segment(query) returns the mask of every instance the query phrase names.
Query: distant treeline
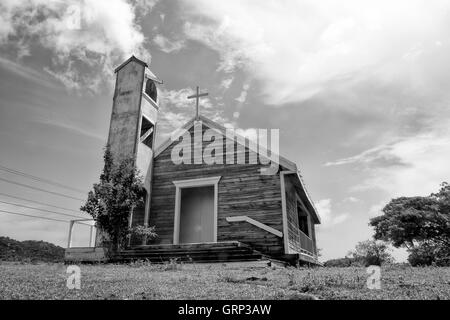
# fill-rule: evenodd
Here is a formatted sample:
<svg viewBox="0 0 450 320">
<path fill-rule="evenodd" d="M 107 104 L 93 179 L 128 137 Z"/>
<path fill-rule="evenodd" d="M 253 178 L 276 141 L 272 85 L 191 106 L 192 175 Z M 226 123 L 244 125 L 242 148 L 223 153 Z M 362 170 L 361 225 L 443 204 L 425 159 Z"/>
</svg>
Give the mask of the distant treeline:
<svg viewBox="0 0 450 320">
<path fill-rule="evenodd" d="M 347 257 L 343 257 L 345 258 L 338 258 L 329 260 L 325 262 L 324 261 L 324 266 L 327 267 L 349 267 L 353 266 L 354 267 L 358 267 L 365 266 L 366 264 L 364 260 L 357 258 Z"/>
<path fill-rule="evenodd" d="M 63 248 L 47 242 L 30 240 L 24 241 L 18 241 L 5 237 L 0 237 L 0 261 L 15 261 L 38 262 L 62 262 L 64 257 L 64 250 Z"/>
</svg>

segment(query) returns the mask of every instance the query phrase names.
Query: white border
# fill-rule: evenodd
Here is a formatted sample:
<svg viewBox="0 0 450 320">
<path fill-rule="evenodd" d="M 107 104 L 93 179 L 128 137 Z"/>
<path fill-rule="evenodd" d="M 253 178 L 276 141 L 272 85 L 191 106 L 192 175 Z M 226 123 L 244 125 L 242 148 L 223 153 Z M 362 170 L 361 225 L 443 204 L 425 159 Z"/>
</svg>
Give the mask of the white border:
<svg viewBox="0 0 450 320">
<path fill-rule="evenodd" d="M 195 179 L 185 180 L 172 181 L 176 187 L 176 199 L 175 204 L 174 225 L 173 244 L 179 244 L 180 222 L 181 196 L 181 191 L 183 188 L 187 188 L 205 186 L 214 186 L 214 216 L 213 220 L 214 222 L 213 233 L 214 242 L 217 242 L 217 234 L 218 200 L 218 184 L 222 176 L 217 176 L 213 177 Z"/>
</svg>

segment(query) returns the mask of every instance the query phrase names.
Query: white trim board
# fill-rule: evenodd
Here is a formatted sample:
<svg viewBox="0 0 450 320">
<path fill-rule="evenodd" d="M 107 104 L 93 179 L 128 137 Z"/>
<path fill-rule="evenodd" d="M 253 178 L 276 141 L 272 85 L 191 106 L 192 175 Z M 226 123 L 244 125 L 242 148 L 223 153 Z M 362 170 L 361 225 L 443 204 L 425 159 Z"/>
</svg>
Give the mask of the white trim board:
<svg viewBox="0 0 450 320">
<path fill-rule="evenodd" d="M 299 203 L 305 212 L 307 216 L 308 231 L 309 235 L 306 235 L 303 231 L 303 234 L 311 240 L 313 239 L 311 238 L 312 232 L 312 227 L 311 214 L 309 210 L 307 209 L 299 195 L 296 192 L 296 199 L 297 203 Z M 300 228 L 299 224 L 299 221 L 298 224 L 298 228 Z M 297 215 L 298 217 L 298 213 L 297 211 Z M 298 230 L 302 231 L 300 229 Z"/>
<path fill-rule="evenodd" d="M 217 242 L 217 230 L 218 208 L 218 184 L 222 176 L 217 176 L 213 177 L 195 179 L 183 180 L 172 181 L 176 187 L 176 199 L 175 204 L 174 225 L 173 244 L 179 244 L 180 224 L 181 197 L 181 192 L 183 188 L 188 188 L 206 186 L 214 186 L 214 216 L 213 237 L 214 242 Z"/>
<path fill-rule="evenodd" d="M 315 216 L 316 216 L 319 223 L 320 224 L 321 224 L 321 220 L 318 212 L 316 207 L 309 194 L 307 190 L 304 181 L 298 169 L 295 173 L 297 175 L 298 179 L 300 182 L 301 186 L 304 191 L 306 196 L 314 211 Z"/>
<path fill-rule="evenodd" d="M 251 224 L 259 228 L 275 235 L 281 238 L 283 237 L 283 233 L 267 225 L 257 221 L 247 216 L 235 216 L 233 217 L 226 217 L 227 222 L 246 222 Z"/>
<path fill-rule="evenodd" d="M 287 215 L 286 196 L 285 175 L 291 173 L 286 171 L 281 171 L 280 174 L 280 188 L 282 203 L 282 210 L 283 230 L 284 236 L 283 240 L 284 246 L 284 250 L 285 254 L 289 254 L 292 253 L 289 246 L 288 223 Z"/>
</svg>

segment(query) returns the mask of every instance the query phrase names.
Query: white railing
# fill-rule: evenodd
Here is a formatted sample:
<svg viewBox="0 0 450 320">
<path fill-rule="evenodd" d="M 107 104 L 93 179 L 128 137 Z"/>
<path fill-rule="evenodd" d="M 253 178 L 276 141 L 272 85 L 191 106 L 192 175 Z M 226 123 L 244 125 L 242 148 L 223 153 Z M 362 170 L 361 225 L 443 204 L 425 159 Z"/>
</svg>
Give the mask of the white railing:
<svg viewBox="0 0 450 320">
<path fill-rule="evenodd" d="M 300 241 L 300 246 L 302 250 L 302 251 L 306 251 L 306 253 L 311 255 L 314 256 L 314 245 L 312 239 L 305 234 L 305 233 L 298 229 Z"/>
<path fill-rule="evenodd" d="M 251 224 L 257 227 L 275 235 L 279 237 L 283 237 L 283 233 L 271 227 L 253 219 L 247 216 L 236 216 L 234 217 L 226 217 L 227 222 L 246 222 Z"/>
<path fill-rule="evenodd" d="M 72 220 L 69 222 L 69 226 L 68 243 L 67 248 L 71 248 L 72 247 L 72 243 L 73 231 L 74 224 L 78 224 L 85 225 L 90 227 L 90 234 L 89 243 L 88 247 L 95 247 L 95 234 L 94 230 L 95 229 L 95 224 L 89 224 L 84 222 L 94 222 L 94 220 L 92 219 L 75 219 L 77 220 Z"/>
</svg>

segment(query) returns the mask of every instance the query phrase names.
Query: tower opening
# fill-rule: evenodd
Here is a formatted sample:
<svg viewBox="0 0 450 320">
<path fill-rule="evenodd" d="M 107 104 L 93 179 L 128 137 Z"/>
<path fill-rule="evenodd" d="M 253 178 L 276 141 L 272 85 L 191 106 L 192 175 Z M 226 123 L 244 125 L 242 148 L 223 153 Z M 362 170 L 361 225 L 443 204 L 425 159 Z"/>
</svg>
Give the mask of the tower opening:
<svg viewBox="0 0 450 320">
<path fill-rule="evenodd" d="M 153 80 L 149 79 L 146 82 L 145 92 L 156 104 L 157 100 L 157 88 Z"/>
<path fill-rule="evenodd" d="M 153 140 L 153 136 L 154 126 L 146 117 L 142 116 L 141 125 L 140 139 L 142 143 L 143 143 L 150 148 L 152 148 Z"/>
</svg>

